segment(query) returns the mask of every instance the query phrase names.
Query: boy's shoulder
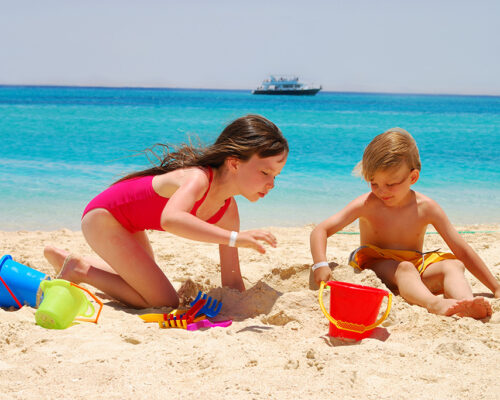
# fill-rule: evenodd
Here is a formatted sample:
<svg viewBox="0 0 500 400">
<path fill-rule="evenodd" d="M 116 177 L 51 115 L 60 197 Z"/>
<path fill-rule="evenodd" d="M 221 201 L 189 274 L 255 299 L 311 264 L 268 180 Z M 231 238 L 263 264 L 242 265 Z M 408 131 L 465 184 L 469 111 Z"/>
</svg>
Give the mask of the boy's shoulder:
<svg viewBox="0 0 500 400">
<path fill-rule="evenodd" d="M 351 201 L 350 204 L 357 208 L 362 208 L 367 206 L 376 199 L 372 198 L 372 196 L 374 196 L 372 192 L 368 192 L 359 196 Z"/>
<path fill-rule="evenodd" d="M 428 196 L 416 191 L 412 191 L 414 192 L 416 201 L 418 205 L 428 206 L 430 207 L 439 206 L 437 202 Z"/>
<path fill-rule="evenodd" d="M 419 192 L 415 191 L 416 201 L 419 212 L 422 216 L 426 216 L 432 220 L 443 217 L 445 214 L 438 202 L 427 196 Z"/>
<path fill-rule="evenodd" d="M 413 201 L 416 207 L 423 212 L 427 211 L 431 212 L 431 211 L 436 209 L 440 209 L 439 204 L 434 200 L 428 196 L 416 191 L 412 190 L 414 196 Z M 354 203 L 363 208 L 376 208 L 383 207 L 384 203 L 372 192 L 368 192 L 364 194 L 353 200 L 353 204 Z"/>
</svg>

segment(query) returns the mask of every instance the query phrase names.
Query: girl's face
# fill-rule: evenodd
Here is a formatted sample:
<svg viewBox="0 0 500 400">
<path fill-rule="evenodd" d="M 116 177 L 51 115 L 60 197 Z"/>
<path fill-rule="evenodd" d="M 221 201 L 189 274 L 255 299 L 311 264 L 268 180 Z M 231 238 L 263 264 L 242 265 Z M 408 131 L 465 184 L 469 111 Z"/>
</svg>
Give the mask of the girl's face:
<svg viewBox="0 0 500 400">
<path fill-rule="evenodd" d="M 279 175 L 286 162 L 288 154 L 286 151 L 278 155 L 262 158 L 255 154 L 247 161 L 238 160 L 237 175 L 236 173 L 237 184 L 240 194 L 250 201 L 254 202 L 263 197 L 275 186 L 274 182 L 277 175 Z"/>
<path fill-rule="evenodd" d="M 386 206 L 397 206 L 402 205 L 410 191 L 410 187 L 418 180 L 419 175 L 419 171 L 416 169 L 411 170 L 405 163 L 403 165 L 386 170 L 380 170 L 376 171 L 373 178 L 370 182 L 371 190 L 377 198 L 383 201 Z"/>
</svg>

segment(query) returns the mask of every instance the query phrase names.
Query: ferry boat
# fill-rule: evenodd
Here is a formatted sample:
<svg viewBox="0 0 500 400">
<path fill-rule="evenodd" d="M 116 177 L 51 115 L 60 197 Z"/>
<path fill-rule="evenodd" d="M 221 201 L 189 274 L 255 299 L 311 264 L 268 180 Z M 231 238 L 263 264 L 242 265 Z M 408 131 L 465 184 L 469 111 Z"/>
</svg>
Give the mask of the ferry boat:
<svg viewBox="0 0 500 400">
<path fill-rule="evenodd" d="M 258 88 L 252 91 L 253 94 L 278 95 L 315 95 L 321 90 L 321 86 L 317 86 L 300 82 L 298 77 L 277 76 L 271 75 L 268 79 L 264 80 Z"/>
</svg>

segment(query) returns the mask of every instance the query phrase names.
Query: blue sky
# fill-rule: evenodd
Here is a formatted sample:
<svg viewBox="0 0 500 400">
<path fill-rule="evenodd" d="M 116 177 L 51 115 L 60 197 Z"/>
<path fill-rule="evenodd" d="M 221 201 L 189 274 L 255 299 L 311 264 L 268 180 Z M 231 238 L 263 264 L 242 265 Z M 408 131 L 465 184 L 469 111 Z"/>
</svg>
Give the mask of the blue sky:
<svg viewBox="0 0 500 400">
<path fill-rule="evenodd" d="M 325 90 L 338 91 L 484 94 L 500 95 L 500 0 L 455 1 L 447 0 L 366 0 L 296 1 L 292 0 L 212 1 L 95 0 L 77 1 L 64 0 L 18 1 L 0 0 L 0 84 L 31 84 L 252 89 L 271 73 L 295 74 L 307 81 L 321 84 Z"/>
</svg>

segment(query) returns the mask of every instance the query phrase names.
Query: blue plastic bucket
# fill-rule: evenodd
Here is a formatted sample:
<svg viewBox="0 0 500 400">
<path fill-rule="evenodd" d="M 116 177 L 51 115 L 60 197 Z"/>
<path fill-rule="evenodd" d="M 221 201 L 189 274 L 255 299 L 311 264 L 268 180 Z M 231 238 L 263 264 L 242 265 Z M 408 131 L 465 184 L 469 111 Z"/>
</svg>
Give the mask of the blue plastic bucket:
<svg viewBox="0 0 500 400">
<path fill-rule="evenodd" d="M 0 275 L 12 292 L 22 305 L 28 305 L 32 307 L 36 307 L 36 300 L 37 294 L 41 281 L 47 278 L 47 275 L 22 264 L 14 261 L 10 255 L 4 255 L 0 261 Z M 8 307 L 13 306 L 18 307 L 17 303 L 2 282 L 0 282 L 0 307 Z"/>
</svg>

